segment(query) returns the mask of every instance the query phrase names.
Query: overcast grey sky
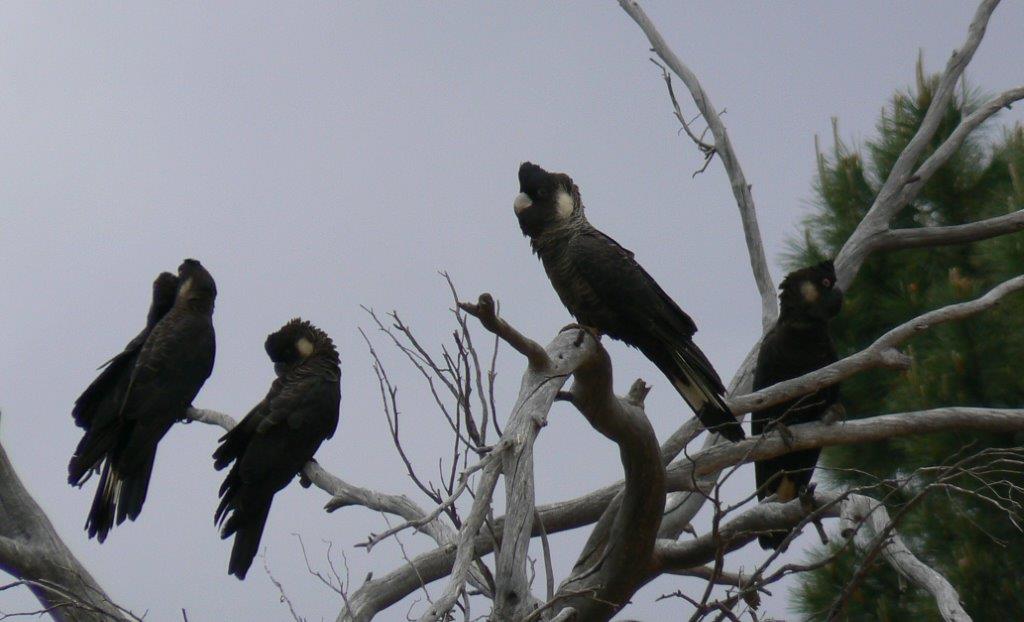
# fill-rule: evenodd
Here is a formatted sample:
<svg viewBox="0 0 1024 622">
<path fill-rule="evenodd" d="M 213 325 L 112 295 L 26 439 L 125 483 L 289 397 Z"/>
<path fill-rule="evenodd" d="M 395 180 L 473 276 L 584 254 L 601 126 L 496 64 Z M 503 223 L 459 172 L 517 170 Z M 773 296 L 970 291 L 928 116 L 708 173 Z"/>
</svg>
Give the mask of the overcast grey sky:
<svg viewBox="0 0 1024 622">
<path fill-rule="evenodd" d="M 759 308 L 733 199 L 719 162 L 694 179 L 700 156 L 678 132 L 664 88 L 640 30 L 614 2 L 464 3 L 0 3 L 0 265 L 3 271 L 0 321 L 0 437 L 22 477 L 66 541 L 116 600 L 153 620 L 176 620 L 184 607 L 192 620 L 275 620 L 289 617 L 258 562 L 244 584 L 225 574 L 230 543 L 220 542 L 212 522 L 219 482 L 210 459 L 220 430 L 199 424 L 175 426 L 161 446 L 148 502 L 139 520 L 116 529 L 102 547 L 82 531 L 94 484 L 78 491 L 65 485 L 66 463 L 79 436 L 68 411 L 99 365 L 122 347 L 143 325 L 152 277 L 189 256 L 199 258 L 219 282 L 217 367 L 195 403 L 241 416 L 264 394 L 273 373 L 261 346 L 266 335 L 297 314 L 328 330 L 343 353 L 343 396 L 340 432 L 317 455 L 328 469 L 351 482 L 415 496 L 387 436 L 376 386 L 357 327 L 370 325 L 359 304 L 403 312 L 426 344 L 438 344 L 448 333 L 450 299 L 436 271 L 449 270 L 466 299 L 491 290 L 509 321 L 544 343 L 568 320 L 511 212 L 518 164 L 527 159 L 575 177 L 592 221 L 630 249 L 701 327 L 696 340 L 727 379 L 759 333 Z M 814 134 L 830 140 L 830 117 L 838 115 L 843 139 L 861 144 L 892 91 L 911 82 L 919 48 L 933 71 L 964 38 L 973 2 L 646 3 L 649 13 L 680 56 L 697 72 L 724 118 L 754 193 L 773 271 L 811 196 Z M 326 494 L 293 485 L 276 498 L 264 538 L 269 564 L 303 616 L 334 619 L 341 602 L 307 574 L 293 533 L 302 534 L 314 562 L 321 562 L 327 538 L 345 548 L 356 586 L 371 568 L 379 575 L 402 562 L 394 545 L 381 545 L 370 555 L 352 546 L 384 525 L 382 517 L 361 509 L 322 513 Z M 619 478 L 617 451 L 570 409 L 559 406 L 537 444 L 538 501 L 548 503 Z M 1024 2 L 999 7 L 968 74 L 971 83 L 992 91 L 1022 84 Z M 406 434 L 416 463 L 430 473 L 449 443 L 418 379 L 380 342 L 399 387 Z M 657 371 L 636 352 L 610 344 L 620 392 L 638 375 L 654 384 L 647 411 L 662 438 L 690 414 Z M 653 602 L 675 583 L 661 580 L 638 594 L 628 616 L 661 620 L 687 611 L 680 601 Z M 500 409 L 508 410 L 523 362 L 506 351 L 500 359 Z M 558 571 L 564 576 L 585 533 L 559 537 Z M 0 610 L 34 607 L 30 595 L 0 592 Z M 778 617 L 787 617 L 785 589 L 778 589 L 767 606 Z M 745 468 L 730 489 L 736 496 L 749 492 L 753 472 Z M 749 546 L 729 568 L 763 560 L 762 551 Z M 426 549 L 429 540 L 405 535 L 410 554 Z M 407 604 L 380 617 L 403 620 Z"/>
</svg>

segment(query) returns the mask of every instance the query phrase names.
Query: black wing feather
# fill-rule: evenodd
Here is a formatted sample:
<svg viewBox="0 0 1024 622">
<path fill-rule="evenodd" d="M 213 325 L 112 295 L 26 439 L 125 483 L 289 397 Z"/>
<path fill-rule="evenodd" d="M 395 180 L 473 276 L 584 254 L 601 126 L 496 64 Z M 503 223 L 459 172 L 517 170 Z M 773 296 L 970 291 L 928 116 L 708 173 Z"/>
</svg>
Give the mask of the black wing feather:
<svg viewBox="0 0 1024 622">
<path fill-rule="evenodd" d="M 570 242 L 575 274 L 582 283 L 577 286 L 571 301 L 562 296 L 563 300 L 579 321 L 641 350 L 672 382 L 674 387 L 693 408 L 705 426 L 735 441 L 743 438 L 742 429 L 724 401 L 725 386 L 708 359 L 692 339 L 697 330 L 694 322 L 638 263 L 631 252 L 600 231 L 594 229 L 577 236 Z"/>
<path fill-rule="evenodd" d="M 215 466 L 219 469 L 234 463 L 220 489 L 221 500 L 215 514 L 215 522 L 222 525 L 222 538 L 235 537 L 229 564 L 229 574 L 244 578 L 256 554 L 274 495 L 288 485 L 314 455 L 323 441 L 332 436 L 337 426 L 340 397 L 339 383 L 314 374 L 292 380 L 276 380 L 267 396 L 238 426 L 223 437 L 221 445 L 215 453 Z"/>
<path fill-rule="evenodd" d="M 144 504 L 159 442 L 174 423 L 184 417 L 185 412 L 212 371 L 215 349 L 215 339 L 211 318 L 176 307 L 158 322 L 140 349 L 121 405 L 101 478 L 87 522 L 88 532 L 103 541 L 113 524 L 137 518 Z"/>
<path fill-rule="evenodd" d="M 759 353 L 753 381 L 755 391 L 818 369 L 836 360 L 836 354 L 826 333 L 817 344 L 813 340 L 787 338 L 783 329 L 777 325 L 765 336 Z M 786 493 L 797 493 L 809 484 L 821 452 L 820 448 L 787 453 L 770 459 L 755 461 L 755 475 L 758 499 L 762 500 L 774 494 L 783 492 L 780 485 L 792 486 Z M 759 435 L 769 430 L 771 425 L 781 419 L 786 426 L 819 420 L 830 407 L 838 401 L 839 389 L 835 386 L 752 413 L 752 434 Z M 759 536 L 759 543 L 764 548 L 778 549 L 788 532 L 778 532 Z"/>
</svg>

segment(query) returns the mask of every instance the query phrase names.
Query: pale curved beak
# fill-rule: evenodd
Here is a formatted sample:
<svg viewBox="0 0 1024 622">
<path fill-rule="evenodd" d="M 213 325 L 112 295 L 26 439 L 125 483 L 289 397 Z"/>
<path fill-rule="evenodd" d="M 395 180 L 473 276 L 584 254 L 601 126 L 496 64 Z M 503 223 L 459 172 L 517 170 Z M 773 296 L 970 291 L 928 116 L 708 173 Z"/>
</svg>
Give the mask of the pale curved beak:
<svg viewBox="0 0 1024 622">
<path fill-rule="evenodd" d="M 525 193 L 519 193 L 516 197 L 513 204 L 514 210 L 517 215 L 532 206 L 532 199 Z"/>
</svg>

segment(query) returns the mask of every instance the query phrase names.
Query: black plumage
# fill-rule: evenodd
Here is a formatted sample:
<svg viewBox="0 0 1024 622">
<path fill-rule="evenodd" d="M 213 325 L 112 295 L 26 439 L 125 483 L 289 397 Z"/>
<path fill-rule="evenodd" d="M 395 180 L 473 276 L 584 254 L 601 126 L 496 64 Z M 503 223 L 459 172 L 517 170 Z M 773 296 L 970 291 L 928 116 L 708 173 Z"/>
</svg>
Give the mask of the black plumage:
<svg viewBox="0 0 1024 622">
<path fill-rule="evenodd" d="M 122 401 L 130 380 L 138 354 L 153 328 L 172 307 L 177 293 L 178 276 L 164 271 L 153 282 L 152 300 L 145 327 L 122 351 L 101 366 L 101 373 L 86 389 L 76 401 L 72 413 L 75 423 L 85 431 L 68 465 L 68 480 L 71 485 L 81 486 L 94 471 L 98 471 L 103 458 L 110 449 Z"/>
<path fill-rule="evenodd" d="M 216 292 L 215 281 L 197 260 L 186 259 L 178 269 L 177 286 L 173 302 L 143 338 L 133 362 L 118 362 L 131 369 L 126 386 L 122 388 L 123 372 L 102 394 L 103 409 L 94 411 L 89 433 L 97 432 L 83 452 L 75 455 L 69 468 L 69 478 L 77 482 L 90 469 L 100 468 L 100 479 L 86 525 L 90 537 L 96 536 L 102 543 L 115 523 L 137 518 L 144 504 L 159 442 L 175 422 L 184 418 L 186 411 L 212 371 L 215 353 L 215 336 L 212 321 Z M 161 304 L 151 309 L 150 320 L 154 320 L 166 302 L 162 295 L 168 291 L 161 288 Z M 79 400 L 83 405 L 93 403 L 94 398 L 83 399 L 91 393 L 92 385 Z M 83 421 L 89 422 L 88 410 L 83 408 L 80 415 Z"/>
<path fill-rule="evenodd" d="M 332 437 L 338 424 L 340 400 L 340 379 L 339 356 L 330 338 L 321 330 L 302 320 L 294 319 L 266 339 L 265 348 L 274 365 L 276 376 L 266 397 L 250 411 L 240 423 L 221 438 L 221 444 L 213 455 L 216 469 L 220 470 L 234 462 L 220 489 L 221 500 L 215 514 L 215 522 L 223 525 L 222 538 L 235 537 L 227 572 L 243 580 L 256 554 L 274 495 L 290 483 L 313 456 L 323 441 Z"/>
<path fill-rule="evenodd" d="M 836 277 L 832 261 L 825 262 L 790 273 L 780 285 L 780 316 L 775 326 L 765 335 L 758 356 L 753 386 L 756 390 L 809 373 L 836 361 L 837 354 L 828 329 L 829 320 L 839 314 L 843 298 L 841 291 L 835 287 Z M 808 486 L 820 453 L 820 448 L 793 452 L 754 463 L 758 498 L 762 500 L 772 495 L 779 501 L 790 501 Z M 839 385 L 833 385 L 817 392 L 752 413 L 752 433 L 758 435 L 770 430 L 781 421 L 783 426 L 820 420 L 839 397 Z M 759 542 L 763 548 L 778 548 L 786 536 L 786 531 L 759 536 Z"/>
<path fill-rule="evenodd" d="M 540 258 L 551 283 L 562 302 L 579 323 L 637 348 L 656 365 L 695 412 L 705 427 L 735 441 L 744 438 L 743 430 L 724 401 L 725 388 L 710 362 L 693 341 L 696 325 L 636 261 L 633 254 L 590 224 L 586 218 L 578 189 L 569 176 L 562 173 L 551 173 L 528 161 L 519 168 L 520 193 L 513 204 L 522 232 L 530 238 L 533 250 Z"/>
</svg>

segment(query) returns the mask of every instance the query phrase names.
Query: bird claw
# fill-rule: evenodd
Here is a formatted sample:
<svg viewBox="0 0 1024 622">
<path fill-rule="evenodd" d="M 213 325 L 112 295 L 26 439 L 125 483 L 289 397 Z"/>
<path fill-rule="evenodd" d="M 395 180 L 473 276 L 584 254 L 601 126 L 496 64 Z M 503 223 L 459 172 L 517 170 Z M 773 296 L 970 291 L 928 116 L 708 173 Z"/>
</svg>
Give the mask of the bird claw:
<svg viewBox="0 0 1024 622">
<path fill-rule="evenodd" d="M 798 492 L 798 496 L 800 500 L 802 508 L 807 512 L 813 511 L 815 503 L 814 496 L 814 492 L 816 488 L 816 483 L 809 483 L 805 486 L 802 486 Z"/>
<path fill-rule="evenodd" d="M 816 508 L 814 492 L 816 488 L 816 483 L 810 483 L 800 489 L 798 496 L 802 509 L 805 514 L 811 514 Z M 822 545 L 829 545 L 829 538 L 821 522 L 820 517 L 814 517 L 812 522 L 819 536 Z"/>
<path fill-rule="evenodd" d="M 830 407 L 824 414 L 821 419 L 822 423 L 828 425 L 832 425 L 840 421 L 845 421 L 847 416 L 846 407 L 842 404 L 837 402 Z"/>
</svg>

